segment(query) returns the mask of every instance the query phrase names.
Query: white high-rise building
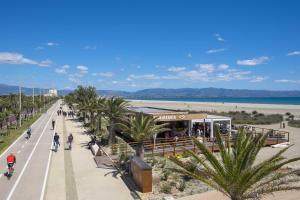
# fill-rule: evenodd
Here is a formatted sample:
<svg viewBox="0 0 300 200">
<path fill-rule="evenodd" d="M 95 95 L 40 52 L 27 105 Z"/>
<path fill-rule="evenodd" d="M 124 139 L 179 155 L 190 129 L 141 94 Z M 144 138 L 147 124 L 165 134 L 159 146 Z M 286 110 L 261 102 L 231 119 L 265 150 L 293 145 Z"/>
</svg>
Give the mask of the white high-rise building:
<svg viewBox="0 0 300 200">
<path fill-rule="evenodd" d="M 56 89 L 49 89 L 48 93 L 44 95 L 46 96 L 57 97 L 58 95 L 58 93 Z"/>
</svg>

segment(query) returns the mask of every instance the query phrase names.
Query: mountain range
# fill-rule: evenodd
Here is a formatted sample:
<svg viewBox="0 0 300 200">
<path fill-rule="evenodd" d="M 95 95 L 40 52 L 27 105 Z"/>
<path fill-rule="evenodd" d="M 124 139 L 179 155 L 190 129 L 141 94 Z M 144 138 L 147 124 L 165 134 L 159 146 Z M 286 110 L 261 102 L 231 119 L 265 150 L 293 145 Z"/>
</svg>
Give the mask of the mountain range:
<svg viewBox="0 0 300 200">
<path fill-rule="evenodd" d="M 97 94 L 105 96 L 120 96 L 128 98 L 211 98 L 238 97 L 243 98 L 256 97 L 300 97 L 300 91 L 295 90 L 293 91 L 283 91 L 261 90 L 235 89 L 213 88 L 188 88 L 172 89 L 158 88 L 149 89 L 139 90 L 134 92 L 130 92 L 117 90 L 97 90 Z M 19 86 L 12 86 L 4 84 L 0 84 L 0 95 L 5 95 L 19 92 Z M 32 88 L 27 88 L 22 87 L 22 92 L 28 95 L 32 95 Z M 58 90 L 59 95 L 63 96 L 73 91 L 71 90 Z M 35 89 L 36 94 L 39 94 L 40 89 Z M 42 91 L 46 91 L 43 88 Z"/>
</svg>

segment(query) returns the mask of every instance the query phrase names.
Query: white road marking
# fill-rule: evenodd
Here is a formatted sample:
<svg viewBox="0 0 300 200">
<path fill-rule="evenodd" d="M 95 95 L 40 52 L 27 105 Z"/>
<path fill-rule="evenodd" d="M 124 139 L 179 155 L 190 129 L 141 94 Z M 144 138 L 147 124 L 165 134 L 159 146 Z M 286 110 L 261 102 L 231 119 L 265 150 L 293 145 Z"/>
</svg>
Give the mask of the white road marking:
<svg viewBox="0 0 300 200">
<path fill-rule="evenodd" d="M 51 146 L 52 148 L 52 142 L 51 140 L 50 147 L 50 151 L 48 159 L 47 166 L 44 178 L 43 185 L 41 193 L 40 200 L 43 200 L 44 198 L 46 185 L 47 183 L 48 176 L 50 165 L 51 160 L 53 151 L 52 152 Z M 56 126 L 57 122 L 54 127 L 53 133 L 52 136 L 54 137 Z"/>
<path fill-rule="evenodd" d="M 20 147 L 23 148 L 24 148 L 24 144 Z"/>
<path fill-rule="evenodd" d="M 1 173 L 0 176 L 0 178 L 4 175 Z"/>
<path fill-rule="evenodd" d="M 0 158 L 4 156 L 10 149 L 11 148 L 23 137 L 26 132 L 25 130 L 10 146 L 0 155 Z M 45 114 L 42 114 L 39 119 L 35 121 L 32 125 L 33 126 L 39 121 L 43 118 L 41 117 Z"/>
<path fill-rule="evenodd" d="M 18 154 L 22 151 L 20 150 L 16 153 Z"/>
<path fill-rule="evenodd" d="M 51 120 L 54 113 L 55 113 L 56 109 L 55 108 L 51 115 L 44 128 L 34 147 L 29 156 L 21 172 L 12 188 L 7 198 L 7 200 L 10 200 L 14 192 L 22 177 L 32 157 L 34 152 L 35 152 L 36 148 L 45 132 L 46 128 L 48 128 L 48 125 L 50 121 Z"/>
</svg>

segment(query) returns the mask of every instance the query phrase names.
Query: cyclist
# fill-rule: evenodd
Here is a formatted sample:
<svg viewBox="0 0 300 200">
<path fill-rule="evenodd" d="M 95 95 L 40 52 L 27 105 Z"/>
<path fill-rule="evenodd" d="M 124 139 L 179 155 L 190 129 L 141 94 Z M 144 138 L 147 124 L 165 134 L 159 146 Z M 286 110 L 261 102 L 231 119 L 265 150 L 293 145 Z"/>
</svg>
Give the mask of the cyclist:
<svg viewBox="0 0 300 200">
<path fill-rule="evenodd" d="M 52 123 L 52 128 L 54 131 L 55 124 L 55 120 L 53 118 Z"/>
<path fill-rule="evenodd" d="M 58 146 L 59 144 L 60 146 L 59 140 L 59 136 L 56 132 L 53 139 L 54 151 L 57 152 Z"/>
<path fill-rule="evenodd" d="M 30 126 L 27 130 L 27 139 L 29 139 L 31 135 L 31 128 Z"/>
<path fill-rule="evenodd" d="M 14 170 L 13 166 L 16 162 L 16 158 L 14 154 L 12 153 L 11 153 L 7 156 L 7 160 L 8 172 L 6 174 L 7 177 L 10 177 L 12 174 Z"/>
</svg>

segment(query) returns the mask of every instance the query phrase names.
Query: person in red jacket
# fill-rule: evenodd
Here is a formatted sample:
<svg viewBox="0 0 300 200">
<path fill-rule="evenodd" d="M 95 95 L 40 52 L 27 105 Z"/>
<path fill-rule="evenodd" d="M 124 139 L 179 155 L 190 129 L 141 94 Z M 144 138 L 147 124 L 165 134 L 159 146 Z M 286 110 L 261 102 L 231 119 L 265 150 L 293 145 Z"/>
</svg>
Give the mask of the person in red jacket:
<svg viewBox="0 0 300 200">
<path fill-rule="evenodd" d="M 7 158 L 7 162 L 8 168 L 12 168 L 13 166 L 16 162 L 16 158 L 14 154 L 12 153 L 8 155 Z"/>
</svg>

